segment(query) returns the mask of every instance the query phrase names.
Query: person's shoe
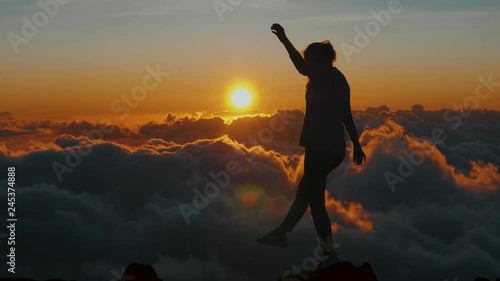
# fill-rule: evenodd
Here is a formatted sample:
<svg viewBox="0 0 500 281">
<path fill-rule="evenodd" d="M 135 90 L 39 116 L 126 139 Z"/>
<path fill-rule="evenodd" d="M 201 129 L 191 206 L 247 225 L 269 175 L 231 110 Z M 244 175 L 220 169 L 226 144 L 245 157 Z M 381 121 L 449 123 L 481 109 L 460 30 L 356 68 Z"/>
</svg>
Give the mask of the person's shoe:
<svg viewBox="0 0 500 281">
<path fill-rule="evenodd" d="M 274 230 L 270 232 L 270 233 L 263 237 L 257 239 L 258 242 L 263 244 L 268 245 L 279 247 L 286 247 L 288 246 L 286 232 L 281 232 Z"/>
<path fill-rule="evenodd" d="M 330 266 L 339 262 L 340 261 L 337 253 L 335 252 L 329 253 L 331 254 L 326 253 L 324 257 L 325 258 L 320 261 L 319 261 L 316 267 L 316 270 L 326 268 Z"/>
</svg>

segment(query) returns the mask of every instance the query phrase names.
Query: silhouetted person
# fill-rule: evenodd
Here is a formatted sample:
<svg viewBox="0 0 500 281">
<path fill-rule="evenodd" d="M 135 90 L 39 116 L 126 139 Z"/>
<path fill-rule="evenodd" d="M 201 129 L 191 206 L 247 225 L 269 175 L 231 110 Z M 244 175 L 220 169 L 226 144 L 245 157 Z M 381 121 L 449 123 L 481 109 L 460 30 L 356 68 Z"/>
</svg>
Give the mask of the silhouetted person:
<svg viewBox="0 0 500 281">
<path fill-rule="evenodd" d="M 151 265 L 145 264 L 136 263 L 132 263 L 127 266 L 123 275 L 120 281 L 162 281 L 157 275 L 154 269 Z"/>
<path fill-rule="evenodd" d="M 345 77 L 333 64 L 336 59 L 336 53 L 329 41 L 325 41 L 311 44 L 305 49 L 302 56 L 294 47 L 287 37 L 283 27 L 278 24 L 273 24 L 271 30 L 284 45 L 293 63 L 300 74 L 309 77 L 306 89 L 306 112 L 298 145 L 305 146 L 304 174 L 298 186 L 295 199 L 286 217 L 279 227 L 263 237 L 258 239 L 259 243 L 282 247 L 287 246 L 287 240 L 286 233 L 291 231 L 304 214 L 309 205 L 316 230 L 325 253 L 328 257 L 318 264 L 318 268 L 323 268 L 338 262 L 338 257 L 333 248 L 330 220 L 325 207 L 325 193 L 327 176 L 334 169 L 341 164 L 345 156 L 346 149 L 344 125 L 354 146 L 353 156 L 355 164 L 360 165 L 366 158 L 359 142 L 350 107 L 350 87 Z"/>
</svg>

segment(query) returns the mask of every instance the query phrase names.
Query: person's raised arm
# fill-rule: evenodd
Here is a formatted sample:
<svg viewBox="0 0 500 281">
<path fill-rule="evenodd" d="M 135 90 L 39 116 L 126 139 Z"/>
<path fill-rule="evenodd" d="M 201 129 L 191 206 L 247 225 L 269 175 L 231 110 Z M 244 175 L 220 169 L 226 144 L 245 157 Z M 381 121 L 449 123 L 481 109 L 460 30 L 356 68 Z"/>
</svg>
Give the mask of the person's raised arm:
<svg viewBox="0 0 500 281">
<path fill-rule="evenodd" d="M 271 28 L 272 31 L 284 45 L 294 65 L 300 74 L 305 76 L 309 76 L 310 72 L 310 68 L 308 63 L 304 59 L 301 54 L 297 51 L 286 35 L 283 27 L 280 24 L 274 23 Z"/>
<path fill-rule="evenodd" d="M 354 162 L 358 165 L 365 161 L 366 157 L 361 147 L 358 136 L 357 130 L 354 123 L 350 104 L 350 93 L 347 99 L 347 100 L 347 102 L 343 122 L 346 129 L 354 146 L 353 157 Z"/>
</svg>

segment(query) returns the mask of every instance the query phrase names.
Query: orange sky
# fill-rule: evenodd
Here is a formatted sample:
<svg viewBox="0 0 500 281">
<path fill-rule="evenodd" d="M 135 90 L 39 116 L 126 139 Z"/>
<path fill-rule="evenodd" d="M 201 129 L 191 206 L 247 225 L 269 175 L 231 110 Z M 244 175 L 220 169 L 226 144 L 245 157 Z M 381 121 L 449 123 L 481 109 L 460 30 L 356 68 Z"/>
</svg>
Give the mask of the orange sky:
<svg viewBox="0 0 500 281">
<path fill-rule="evenodd" d="M 457 11 L 428 10 L 418 6 L 406 6 L 380 34 L 372 38 L 370 44 L 348 60 L 341 47 L 343 43 L 353 44 L 356 35 L 355 27 L 363 27 L 371 20 L 370 11 L 384 8 L 350 4 L 338 5 L 335 10 L 326 3 L 302 7 L 304 16 L 297 16 L 293 5 L 283 6 L 276 3 L 261 6 L 262 10 L 269 9 L 268 13 L 257 13 L 242 6 L 222 21 L 209 8 L 206 14 L 200 13 L 196 6 L 185 8 L 186 17 L 166 17 L 135 11 L 136 7 L 128 7 L 130 13 L 118 16 L 96 8 L 90 4 L 74 3 L 63 10 L 26 45 L 21 45 L 18 55 L 13 52 L 8 40 L 0 41 L 0 101 L 0 111 L 10 111 L 17 115 L 114 115 L 110 105 L 123 94 L 129 94 L 135 86 L 141 85 L 146 66 L 158 66 L 171 74 L 159 86 L 148 92 L 147 97 L 131 110 L 137 114 L 165 114 L 169 112 L 188 112 L 233 110 L 227 102 L 227 89 L 242 81 L 254 89 L 254 101 L 251 110 L 270 110 L 284 108 L 304 108 L 304 91 L 305 79 L 296 72 L 284 49 L 269 30 L 271 23 L 280 20 L 297 49 L 302 49 L 311 42 L 330 39 L 339 53 L 337 66 L 347 76 L 352 88 L 352 108 L 357 109 L 386 105 L 393 110 L 408 109 L 414 104 L 421 103 L 428 109 L 451 108 L 473 94 L 478 84 L 477 77 L 493 75 L 493 80 L 500 81 L 500 59 L 497 48 L 499 39 L 497 12 L 467 6 Z M 1 33 L 19 32 L 22 23 L 19 17 L 32 15 L 34 9 L 9 7 L 0 16 Z M 500 110 L 500 95 L 495 94 L 480 103 L 478 107 Z"/>
</svg>

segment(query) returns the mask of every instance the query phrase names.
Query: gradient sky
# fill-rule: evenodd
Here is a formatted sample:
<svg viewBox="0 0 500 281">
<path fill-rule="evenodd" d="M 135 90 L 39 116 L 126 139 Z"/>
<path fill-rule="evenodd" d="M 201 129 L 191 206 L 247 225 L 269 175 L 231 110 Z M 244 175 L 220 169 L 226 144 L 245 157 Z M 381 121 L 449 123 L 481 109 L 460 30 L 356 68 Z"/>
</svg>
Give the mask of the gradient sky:
<svg viewBox="0 0 500 281">
<path fill-rule="evenodd" d="M 429 0 L 401 1 L 402 11 L 364 48 L 348 62 L 340 49 L 341 42 L 353 44 L 355 26 L 363 28 L 371 18 L 370 11 L 385 9 L 389 1 L 348 0 L 326 1 L 244 0 L 230 12 L 224 13 L 221 21 L 211 1 L 187 0 L 159 1 L 107 0 L 72 1 L 60 7 L 59 13 L 48 22 L 28 44 L 21 45 L 18 55 L 14 52 L 7 35 L 10 31 L 21 35 L 22 17 L 31 18 L 40 8 L 35 0 L 0 0 L 0 105 L 0 110 L 22 115 L 72 115 L 113 114 L 109 107 L 114 100 L 141 83 L 146 67 L 160 65 L 162 70 L 170 72 L 170 76 L 135 109 L 135 113 L 149 113 L 216 111 L 232 109 L 227 103 L 227 89 L 243 81 L 255 91 L 254 109 L 303 108 L 305 79 L 295 71 L 284 49 L 269 30 L 271 23 L 278 22 L 284 26 L 289 37 L 298 49 L 303 49 L 308 43 L 330 39 L 339 53 L 337 65 L 346 75 L 351 85 L 354 110 L 384 104 L 393 109 L 407 109 L 419 102 L 428 109 L 451 108 L 473 93 L 478 84 L 477 77 L 492 75 L 495 81 L 500 80 L 500 56 L 498 52 L 500 41 L 500 1 L 435 1 Z M 482 101 L 479 108 L 500 109 L 500 95 L 493 94 L 487 101 Z"/>
</svg>

